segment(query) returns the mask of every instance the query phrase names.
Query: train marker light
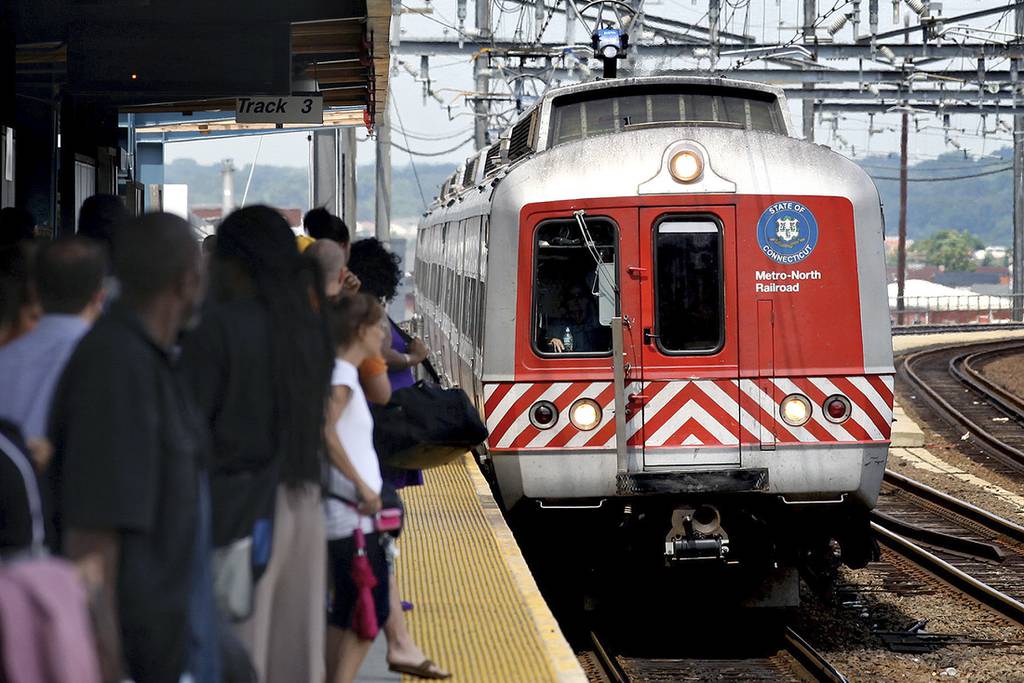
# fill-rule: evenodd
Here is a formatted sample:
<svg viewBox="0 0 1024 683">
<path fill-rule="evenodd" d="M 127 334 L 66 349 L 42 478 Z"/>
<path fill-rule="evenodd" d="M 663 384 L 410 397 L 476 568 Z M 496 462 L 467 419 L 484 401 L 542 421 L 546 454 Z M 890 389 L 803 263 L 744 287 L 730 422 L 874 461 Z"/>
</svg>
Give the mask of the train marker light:
<svg viewBox="0 0 1024 683">
<path fill-rule="evenodd" d="M 827 398 L 823 404 L 825 417 L 833 423 L 840 423 L 845 421 L 851 416 L 852 410 L 852 406 L 849 400 L 845 396 L 839 395 L 834 395 Z"/>
<path fill-rule="evenodd" d="M 798 394 L 791 394 L 783 399 L 780 408 L 780 414 L 784 422 L 791 426 L 801 426 L 807 423 L 811 416 L 811 403 L 805 396 Z"/>
<path fill-rule="evenodd" d="M 570 410 L 570 420 L 575 427 L 583 431 L 590 431 L 597 427 L 601 420 L 602 416 L 602 411 L 600 405 L 592 399 L 585 398 L 577 401 L 573 404 Z"/>
<path fill-rule="evenodd" d="M 674 155 L 669 162 L 669 170 L 672 176 L 679 182 L 688 183 L 692 182 L 700 178 L 703 173 L 704 167 L 704 161 L 697 152 L 689 150 L 683 150 Z"/>
<path fill-rule="evenodd" d="M 537 428 L 543 430 L 549 429 L 555 425 L 558 419 L 559 413 L 557 408 L 552 402 L 544 400 L 534 404 L 531 409 L 529 415 L 531 423 Z"/>
</svg>

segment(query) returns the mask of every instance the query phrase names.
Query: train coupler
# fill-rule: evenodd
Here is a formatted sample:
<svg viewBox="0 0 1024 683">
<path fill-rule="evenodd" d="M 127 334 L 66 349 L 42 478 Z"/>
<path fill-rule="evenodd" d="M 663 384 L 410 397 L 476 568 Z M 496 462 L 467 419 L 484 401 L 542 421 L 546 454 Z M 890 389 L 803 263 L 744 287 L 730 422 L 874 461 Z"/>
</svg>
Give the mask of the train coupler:
<svg viewBox="0 0 1024 683">
<path fill-rule="evenodd" d="M 722 527 L 719 513 L 713 506 L 703 505 L 697 508 L 676 508 L 672 514 L 672 527 L 665 539 L 665 558 L 667 563 L 682 561 L 725 561 L 729 553 L 729 536 Z"/>
</svg>

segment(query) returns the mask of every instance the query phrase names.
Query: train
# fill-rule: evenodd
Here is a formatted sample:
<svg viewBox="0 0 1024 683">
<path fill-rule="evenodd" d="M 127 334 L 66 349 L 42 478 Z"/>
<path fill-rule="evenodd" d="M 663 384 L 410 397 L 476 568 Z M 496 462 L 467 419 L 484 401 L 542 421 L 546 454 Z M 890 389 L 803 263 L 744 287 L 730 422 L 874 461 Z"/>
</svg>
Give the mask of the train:
<svg viewBox="0 0 1024 683">
<path fill-rule="evenodd" d="M 550 89 L 501 134 L 498 141 L 473 155 L 446 181 L 419 223 L 415 268 L 416 323 L 446 384 L 462 387 L 480 410 L 491 435 L 478 455 L 506 512 L 528 509 L 537 534 L 569 515 L 572 542 L 600 555 L 626 552 L 660 566 L 720 565 L 746 568 L 761 581 L 755 593 L 764 604 L 785 606 L 798 601 L 798 570 L 863 566 L 877 554 L 868 516 L 879 494 L 888 454 L 894 391 L 894 372 L 883 246 L 883 218 L 877 189 L 863 169 L 833 150 L 795 137 L 783 91 L 770 85 L 722 78 L 656 76 L 599 80 Z"/>
</svg>

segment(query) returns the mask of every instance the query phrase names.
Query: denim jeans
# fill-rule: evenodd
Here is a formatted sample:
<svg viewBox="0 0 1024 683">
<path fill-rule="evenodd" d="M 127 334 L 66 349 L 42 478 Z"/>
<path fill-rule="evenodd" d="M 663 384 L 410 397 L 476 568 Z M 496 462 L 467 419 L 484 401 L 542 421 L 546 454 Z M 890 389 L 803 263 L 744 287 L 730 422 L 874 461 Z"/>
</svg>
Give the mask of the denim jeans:
<svg viewBox="0 0 1024 683">
<path fill-rule="evenodd" d="M 211 553 L 211 512 L 208 473 L 204 470 L 199 473 L 198 492 L 198 506 L 199 520 L 197 526 L 196 546 L 192 570 L 193 585 L 190 597 L 190 617 L 191 639 L 188 668 L 195 683 L 221 683 L 220 645 L 218 634 L 218 618 L 213 591 Z"/>
</svg>

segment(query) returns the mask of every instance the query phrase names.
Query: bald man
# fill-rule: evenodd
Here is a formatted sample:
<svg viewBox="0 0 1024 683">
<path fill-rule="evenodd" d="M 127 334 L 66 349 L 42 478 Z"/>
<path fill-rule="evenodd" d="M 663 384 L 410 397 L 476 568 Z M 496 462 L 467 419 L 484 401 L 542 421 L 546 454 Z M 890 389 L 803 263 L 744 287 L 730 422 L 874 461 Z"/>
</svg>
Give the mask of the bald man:
<svg viewBox="0 0 1024 683">
<path fill-rule="evenodd" d="M 359 279 L 347 269 L 347 254 L 342 246 L 333 240 L 327 239 L 319 239 L 308 247 L 304 254 L 313 258 L 318 262 L 325 277 L 325 293 L 328 299 L 334 299 L 345 293 L 353 293 L 358 291 L 360 287 Z"/>
</svg>

